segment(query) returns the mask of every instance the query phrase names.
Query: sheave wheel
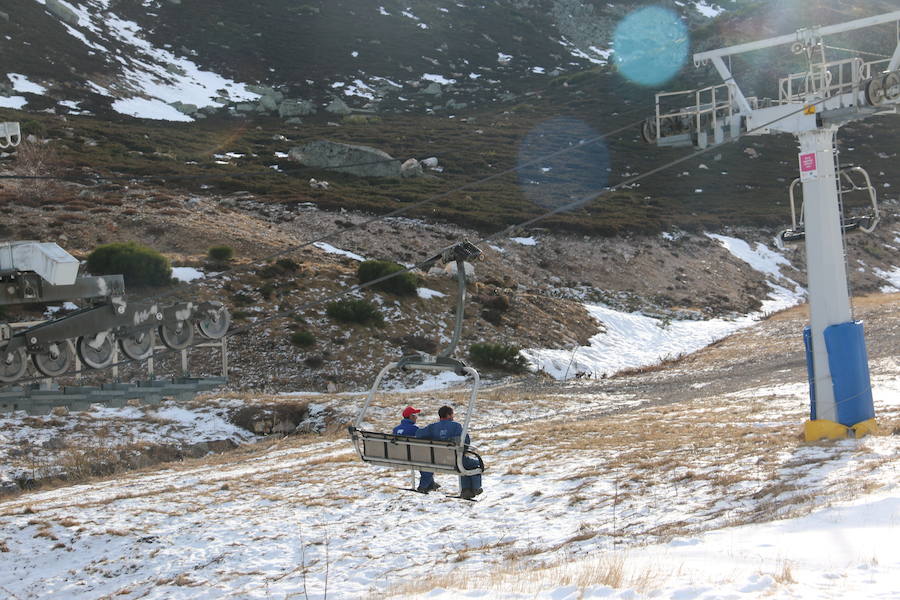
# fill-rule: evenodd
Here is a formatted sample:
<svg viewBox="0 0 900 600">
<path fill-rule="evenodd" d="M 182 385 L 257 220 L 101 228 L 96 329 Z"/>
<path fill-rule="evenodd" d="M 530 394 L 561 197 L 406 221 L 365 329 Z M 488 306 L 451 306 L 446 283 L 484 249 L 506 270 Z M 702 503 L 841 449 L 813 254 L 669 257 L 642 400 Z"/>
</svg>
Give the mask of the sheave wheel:
<svg viewBox="0 0 900 600">
<path fill-rule="evenodd" d="M 90 368 L 95 369 L 100 369 L 109 366 L 113 361 L 115 342 L 110 332 L 105 332 L 95 336 L 82 336 L 78 338 L 76 345 L 76 350 L 81 361 Z M 102 341 L 97 340 L 102 336 Z"/>
<path fill-rule="evenodd" d="M 877 106 L 883 103 L 885 99 L 885 90 L 884 81 L 881 76 L 877 76 L 867 82 L 865 89 L 865 95 L 869 104 L 873 106 Z"/>
<path fill-rule="evenodd" d="M 149 357 L 152 353 L 152 348 L 153 338 L 151 330 L 135 333 L 129 336 L 119 338 L 119 345 L 123 353 L 129 358 L 133 360 L 143 360 Z"/>
<path fill-rule="evenodd" d="M 25 350 L 21 347 L 11 353 L 4 350 L 8 346 L 8 342 L 0 348 L 0 382 L 7 383 L 11 383 L 18 380 L 25 374 L 27 365 L 27 356 Z"/>
<path fill-rule="evenodd" d="M 190 322 L 184 321 L 178 321 L 172 324 L 164 324 L 159 327 L 159 335 L 164 344 L 169 348 L 179 350 L 188 347 L 193 342 L 193 328 Z"/>
<path fill-rule="evenodd" d="M 59 376 L 66 372 L 70 366 L 72 361 L 72 354 L 68 340 L 64 340 L 59 342 L 50 344 L 47 350 L 35 353 L 32 356 L 33 363 L 39 372 L 46 376 L 51 377 Z"/>
<path fill-rule="evenodd" d="M 209 339 L 220 339 L 225 336 L 230 325 L 230 314 L 225 306 L 219 306 L 214 310 L 208 311 L 204 317 L 197 321 L 197 328 L 201 335 Z"/>
<path fill-rule="evenodd" d="M 883 79 L 883 83 L 885 98 L 890 101 L 896 100 L 900 94 L 900 74 L 893 72 L 886 75 Z"/>
</svg>

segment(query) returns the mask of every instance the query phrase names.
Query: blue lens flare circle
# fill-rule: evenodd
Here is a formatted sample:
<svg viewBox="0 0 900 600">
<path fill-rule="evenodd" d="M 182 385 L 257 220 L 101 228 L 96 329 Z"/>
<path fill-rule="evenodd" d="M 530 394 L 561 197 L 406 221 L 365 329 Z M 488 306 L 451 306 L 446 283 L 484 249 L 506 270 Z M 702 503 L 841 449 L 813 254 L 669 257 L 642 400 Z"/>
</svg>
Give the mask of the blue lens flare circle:
<svg viewBox="0 0 900 600">
<path fill-rule="evenodd" d="M 579 119 L 568 117 L 560 117 L 541 122 L 527 134 L 520 144 L 518 155 L 518 177 L 521 188 L 526 197 L 538 206 L 547 209 L 561 208 L 574 203 L 573 209 L 578 207 L 578 201 L 600 193 L 608 183 L 610 158 L 607 146 L 596 131 Z"/>
<path fill-rule="evenodd" d="M 689 36 L 686 26 L 676 13 L 662 7 L 652 6 L 634 11 L 624 18 L 616 28 L 613 39 L 614 59 L 620 73 L 627 79 L 637 84 L 647 87 L 655 87 L 664 84 L 676 75 L 686 62 L 689 49 Z"/>
</svg>

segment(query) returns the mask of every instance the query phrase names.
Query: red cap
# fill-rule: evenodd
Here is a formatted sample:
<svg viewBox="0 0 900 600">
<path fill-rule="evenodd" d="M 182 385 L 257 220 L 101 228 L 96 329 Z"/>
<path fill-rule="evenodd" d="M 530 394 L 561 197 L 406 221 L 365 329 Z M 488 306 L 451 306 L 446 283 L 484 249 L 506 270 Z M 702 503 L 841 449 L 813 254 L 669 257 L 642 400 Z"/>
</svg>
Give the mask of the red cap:
<svg viewBox="0 0 900 600">
<path fill-rule="evenodd" d="M 409 418 L 411 415 L 416 414 L 421 412 L 422 411 L 416 409 L 411 406 L 407 406 L 403 411 L 402 414 L 403 418 Z"/>
</svg>

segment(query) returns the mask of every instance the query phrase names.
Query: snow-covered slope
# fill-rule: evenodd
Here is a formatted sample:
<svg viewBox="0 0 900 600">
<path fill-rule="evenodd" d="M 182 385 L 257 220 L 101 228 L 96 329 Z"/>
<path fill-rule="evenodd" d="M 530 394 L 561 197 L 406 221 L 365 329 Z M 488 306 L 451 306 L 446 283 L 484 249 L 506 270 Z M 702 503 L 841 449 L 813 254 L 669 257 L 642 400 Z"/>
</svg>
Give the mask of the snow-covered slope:
<svg viewBox="0 0 900 600">
<path fill-rule="evenodd" d="M 834 589 L 863 589 L 872 597 L 892 597 L 900 558 L 896 543 L 898 477 L 894 466 L 900 447 L 896 435 L 822 445 L 801 445 L 793 431 L 804 415 L 805 383 L 793 380 L 782 385 L 735 390 L 665 407 L 649 406 L 650 397 L 616 392 L 587 394 L 579 387 L 547 393 L 493 393 L 484 398 L 473 438 L 488 459 L 484 496 L 474 505 L 435 493 L 425 496 L 395 490 L 409 483 L 409 474 L 368 468 L 358 463 L 347 439 L 288 438 L 278 445 L 237 460 L 224 456 L 116 479 L 26 495 L 0 502 L 1 589 L 12 598 L 263 598 L 482 597 L 517 598 L 629 598 L 836 597 Z M 899 363 L 890 359 L 874 365 L 879 417 L 894 420 L 900 411 Z M 432 418 L 440 399 L 394 397 L 395 404 L 416 403 Z M 391 426 L 396 407 L 380 406 L 373 412 L 372 427 Z M 456 485 L 449 477 L 438 477 L 448 492 Z"/>
</svg>

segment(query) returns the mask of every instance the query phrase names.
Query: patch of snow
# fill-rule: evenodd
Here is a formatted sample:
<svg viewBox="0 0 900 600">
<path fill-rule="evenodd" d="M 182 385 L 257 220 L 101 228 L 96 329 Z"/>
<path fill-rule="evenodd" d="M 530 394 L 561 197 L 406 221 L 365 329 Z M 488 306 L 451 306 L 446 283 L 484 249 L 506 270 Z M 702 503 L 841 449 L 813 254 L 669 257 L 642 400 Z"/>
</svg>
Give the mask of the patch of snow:
<svg viewBox="0 0 900 600">
<path fill-rule="evenodd" d="M 454 372 L 445 371 L 435 375 L 426 376 L 424 382 L 406 391 L 415 392 L 420 392 L 434 390 L 438 390 L 455 385 L 463 384 L 468 381 L 468 377 L 456 375 Z"/>
<path fill-rule="evenodd" d="M 24 75 L 13 73 L 8 73 L 7 75 L 11 81 L 13 89 L 17 92 L 24 93 L 31 93 L 39 95 L 43 95 L 47 92 L 46 88 L 38 84 L 32 82 Z"/>
<path fill-rule="evenodd" d="M 391 12 L 390 14 L 383 6 L 379 6 L 379 14 L 383 15 L 384 16 L 390 16 Z"/>
<path fill-rule="evenodd" d="M 755 248 L 751 248 L 748 243 L 740 239 L 716 234 L 706 233 L 707 236 L 718 241 L 721 245 L 737 258 L 745 262 L 756 270 L 778 279 L 785 279 L 780 270 L 780 266 L 791 266 L 790 262 L 783 256 L 769 249 L 761 243 L 757 243 Z"/>
<path fill-rule="evenodd" d="M 598 50 L 598 54 L 600 57 L 590 55 L 576 46 L 576 45 L 570 42 L 563 36 L 558 42 L 567 49 L 571 55 L 588 61 L 593 64 L 604 65 L 608 63 L 607 59 L 611 53 L 610 51 L 602 50 Z"/>
<path fill-rule="evenodd" d="M 365 258 L 355 253 L 337 248 L 325 242 L 316 242 L 312 245 L 326 252 L 327 253 L 341 255 L 360 262 L 365 261 Z"/>
<path fill-rule="evenodd" d="M 172 276 L 177 280 L 183 282 L 190 282 L 195 280 L 204 278 L 206 274 L 193 267 L 172 267 Z"/>
<path fill-rule="evenodd" d="M 673 358 L 696 351 L 774 312 L 799 304 L 804 299 L 805 290 L 782 274 L 778 267 L 791 264 L 784 257 L 759 244 L 754 248 L 740 239 L 706 233 L 710 237 L 715 239 L 738 258 L 769 277 L 768 284 L 771 290 L 760 311 L 734 320 L 715 319 L 704 321 L 675 320 L 667 322 L 638 313 L 624 313 L 605 306 L 586 304 L 586 308 L 591 315 L 606 326 L 607 331 L 591 338 L 588 345 L 569 350 L 529 349 L 522 351 L 532 368 L 545 371 L 553 377 L 561 379 L 584 375 L 599 377 L 627 369 L 654 365 L 667 358 Z"/>
<path fill-rule="evenodd" d="M 384 82 L 394 87 L 400 88 L 404 87 L 400 84 L 388 78 L 380 76 L 374 76 L 369 79 L 374 82 Z"/>
<path fill-rule="evenodd" d="M 361 97 L 366 99 L 373 100 L 376 98 L 374 89 L 360 79 L 355 79 L 352 84 L 348 84 L 343 91 L 346 96 L 354 96 Z"/>
<path fill-rule="evenodd" d="M 521 351 L 533 369 L 542 370 L 557 379 L 567 379 L 585 375 L 597 378 L 627 369 L 653 365 L 667 358 L 675 358 L 698 350 L 754 322 L 751 316 L 732 321 L 716 319 L 706 321 L 674 320 L 668 323 L 639 313 L 625 313 L 602 305 L 584 304 L 588 313 L 606 326 L 606 331 L 591 337 L 588 346 L 581 346 L 571 350 L 543 349 L 528 349 Z"/>
<path fill-rule="evenodd" d="M 518 244 L 526 246 L 536 246 L 539 242 L 533 237 L 511 237 L 510 240 Z"/>
<path fill-rule="evenodd" d="M 4 108 L 8 108 L 18 110 L 22 109 L 27 103 L 26 97 L 21 96 L 0 96 L 0 107 Z"/>
<path fill-rule="evenodd" d="M 448 85 L 457 83 L 455 79 L 447 78 L 437 74 L 426 73 L 421 76 L 422 81 L 424 80 L 438 83 L 442 85 Z"/>
<path fill-rule="evenodd" d="M 79 308 L 77 305 L 70 301 L 66 301 L 60 306 L 47 306 L 46 310 L 44 311 L 44 315 L 49 317 L 55 314 L 61 310 L 71 311 L 76 310 Z"/>
<path fill-rule="evenodd" d="M 894 267 L 892 271 L 887 271 L 877 268 L 873 269 L 873 273 L 877 276 L 887 281 L 891 285 L 882 287 L 881 291 L 885 293 L 892 293 L 900 290 L 900 267 Z"/>
<path fill-rule="evenodd" d="M 446 297 L 444 293 L 434 290 L 427 288 L 421 287 L 417 289 L 417 293 L 420 298 L 426 299 Z"/>
<path fill-rule="evenodd" d="M 714 18 L 720 14 L 725 10 L 723 8 L 717 7 L 712 6 L 705 1 L 707 0 L 695 0 L 695 6 L 698 11 L 703 15 L 710 18 Z"/>
<path fill-rule="evenodd" d="M 531 68 L 531 72 L 537 74 L 544 74 L 545 72 L 545 68 L 536 66 Z"/>
<path fill-rule="evenodd" d="M 782 255 L 769 249 L 764 245 L 758 242 L 754 249 L 745 241 L 735 238 L 715 234 L 705 233 L 709 237 L 716 240 L 733 255 L 769 277 L 768 284 L 772 290 L 767 300 L 762 302 L 762 314 L 766 315 L 798 304 L 804 300 L 805 290 L 795 282 L 786 277 L 781 273 L 780 266 L 791 266 L 789 261 Z M 771 280 L 782 282 L 793 287 L 793 291 Z"/>
<path fill-rule="evenodd" d="M 502 52 L 498 52 L 498 57 L 497 59 L 498 63 L 503 64 L 507 64 L 513 59 L 513 55 L 507 54 Z"/>
</svg>

